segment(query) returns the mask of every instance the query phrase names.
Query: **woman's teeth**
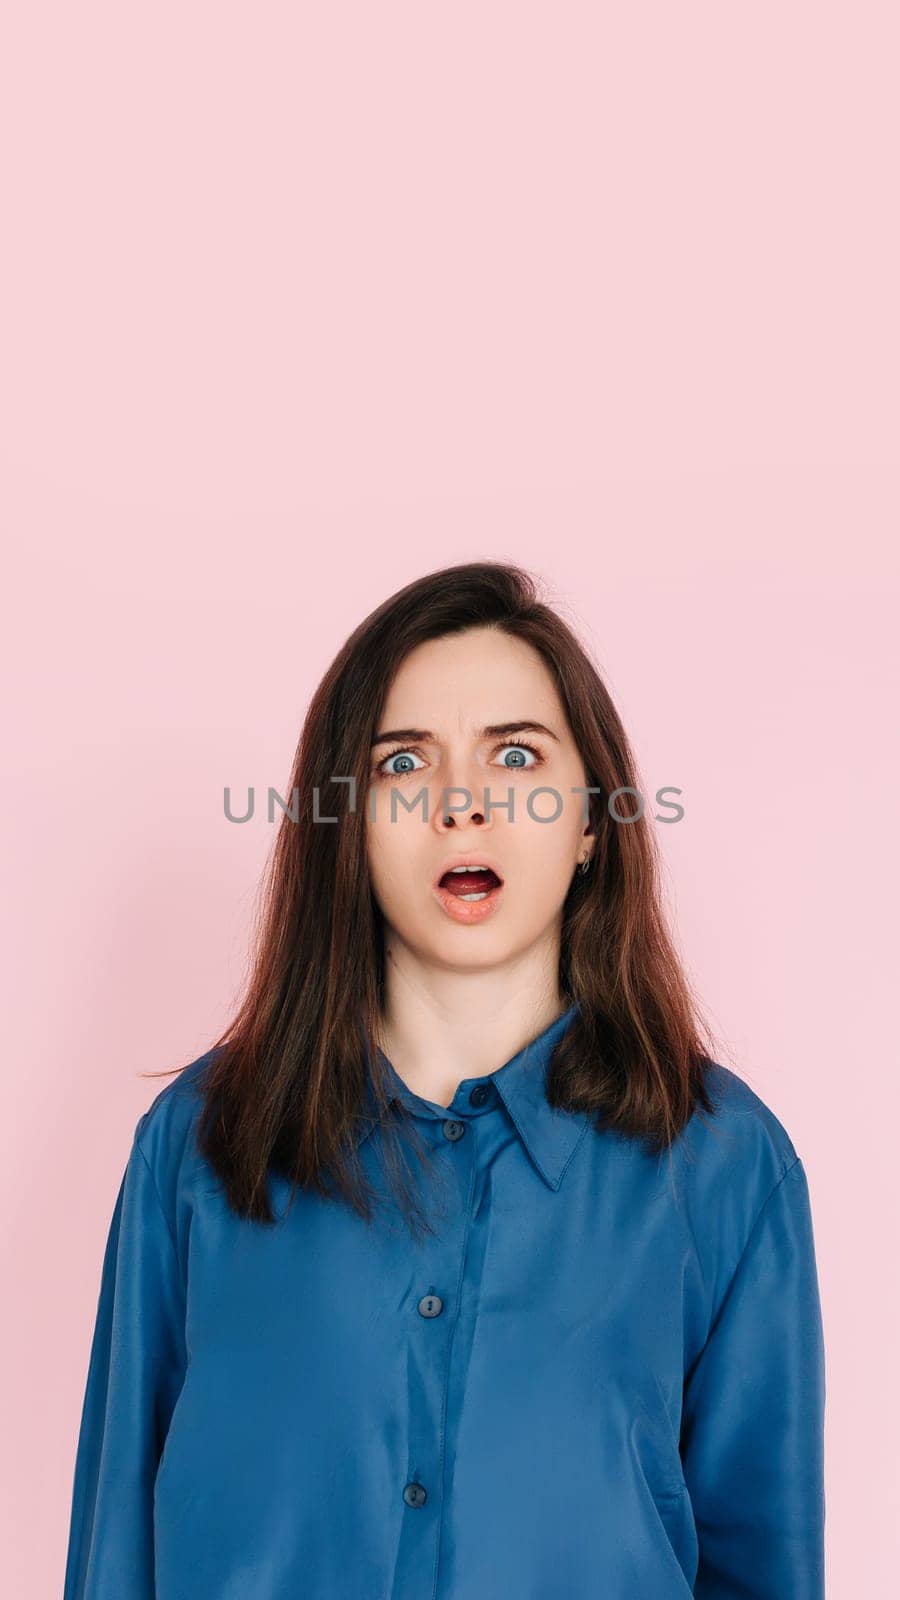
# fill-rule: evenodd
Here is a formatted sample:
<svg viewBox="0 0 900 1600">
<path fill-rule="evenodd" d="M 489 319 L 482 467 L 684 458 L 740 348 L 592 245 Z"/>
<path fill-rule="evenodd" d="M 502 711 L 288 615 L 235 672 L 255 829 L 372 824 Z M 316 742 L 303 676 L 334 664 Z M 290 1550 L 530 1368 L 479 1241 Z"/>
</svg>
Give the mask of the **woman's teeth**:
<svg viewBox="0 0 900 1600">
<path fill-rule="evenodd" d="M 481 879 L 483 884 L 485 878 L 489 877 L 491 881 L 485 886 L 465 892 L 461 891 L 453 891 L 457 899 L 468 902 L 479 901 L 487 897 L 498 884 L 498 880 L 493 870 L 479 864 L 475 864 L 448 869 L 444 876 L 461 878 L 465 876 L 477 880 Z"/>
</svg>

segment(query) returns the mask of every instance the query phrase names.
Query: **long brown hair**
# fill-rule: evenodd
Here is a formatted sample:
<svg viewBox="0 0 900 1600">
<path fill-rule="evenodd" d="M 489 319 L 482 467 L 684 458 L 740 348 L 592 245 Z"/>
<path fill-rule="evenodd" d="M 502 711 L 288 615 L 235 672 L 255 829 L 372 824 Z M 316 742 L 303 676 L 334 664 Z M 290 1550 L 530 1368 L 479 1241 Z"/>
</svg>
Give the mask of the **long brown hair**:
<svg viewBox="0 0 900 1600">
<path fill-rule="evenodd" d="M 258 900 L 251 978 L 238 1012 L 207 1053 L 196 1143 L 221 1180 L 232 1210 L 251 1220 L 274 1223 L 267 1174 L 278 1173 L 293 1185 L 341 1197 L 370 1222 L 374 1196 L 358 1160 L 356 1139 L 366 1103 L 367 1050 L 385 1139 L 385 1160 L 407 1221 L 430 1231 L 404 1175 L 405 1159 L 392 1122 L 377 1049 L 383 978 L 382 918 L 369 886 L 365 817 L 372 741 L 386 690 L 407 653 L 425 641 L 480 626 L 492 626 L 528 642 L 539 652 L 556 683 L 587 775 L 590 826 L 598 840 L 590 872 L 576 873 L 563 908 L 559 984 L 579 1012 L 556 1046 L 548 1071 L 547 1098 L 552 1106 L 596 1114 L 596 1125 L 645 1141 L 656 1153 L 670 1146 L 698 1105 L 713 1110 L 704 1079 L 713 1042 L 669 937 L 661 905 L 656 841 L 642 805 L 630 806 L 626 791 L 640 792 L 637 768 L 613 701 L 588 654 L 561 616 L 540 599 L 535 578 L 514 564 L 476 562 L 438 570 L 410 583 L 379 605 L 346 640 L 312 697 L 297 747 L 289 789 L 296 811 L 283 815 Z M 314 824 L 313 817 L 339 817 L 339 826 Z M 356 804 L 348 803 L 348 776 L 355 780 Z"/>
</svg>

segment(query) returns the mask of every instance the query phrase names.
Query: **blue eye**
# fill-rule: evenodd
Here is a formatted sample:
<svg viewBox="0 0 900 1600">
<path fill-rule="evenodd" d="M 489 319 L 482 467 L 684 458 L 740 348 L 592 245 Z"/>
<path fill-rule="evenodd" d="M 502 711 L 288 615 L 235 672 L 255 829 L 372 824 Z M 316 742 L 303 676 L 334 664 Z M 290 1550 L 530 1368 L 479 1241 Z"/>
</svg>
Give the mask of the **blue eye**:
<svg viewBox="0 0 900 1600">
<path fill-rule="evenodd" d="M 375 770 L 379 777 L 388 779 L 406 776 L 426 765 L 414 751 L 400 747 L 384 757 Z M 526 770 L 543 762 L 542 754 L 533 746 L 524 742 L 518 741 L 497 747 L 501 751 L 512 755 L 511 761 L 506 755 L 502 756 L 501 763 L 508 770 Z M 414 766 L 413 762 L 420 764 Z"/>
<path fill-rule="evenodd" d="M 512 762 L 503 757 L 501 764 L 511 769 L 523 769 L 527 766 L 537 764 L 539 760 L 538 752 L 531 746 L 523 744 L 513 744 L 502 748 L 517 757 Z M 531 762 L 526 762 L 523 756 L 523 752 L 529 752 L 535 759 Z"/>
<path fill-rule="evenodd" d="M 391 766 L 392 763 L 411 763 L 419 758 L 415 756 L 413 752 L 406 750 L 399 750 L 390 754 L 380 765 L 378 770 L 381 775 L 386 777 L 403 776 L 410 772 L 418 769 L 410 765 Z"/>
</svg>

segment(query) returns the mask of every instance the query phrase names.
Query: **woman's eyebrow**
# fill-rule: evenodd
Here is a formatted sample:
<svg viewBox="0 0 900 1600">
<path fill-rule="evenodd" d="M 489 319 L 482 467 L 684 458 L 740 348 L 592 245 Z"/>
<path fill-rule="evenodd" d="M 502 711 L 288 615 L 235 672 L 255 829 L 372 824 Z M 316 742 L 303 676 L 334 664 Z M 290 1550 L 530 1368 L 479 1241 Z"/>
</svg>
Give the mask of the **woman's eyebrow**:
<svg viewBox="0 0 900 1600">
<path fill-rule="evenodd" d="M 484 726 L 478 734 L 478 738 L 499 738 L 522 732 L 536 732 L 544 734 L 558 742 L 559 738 L 550 728 L 539 722 L 531 719 L 526 719 Z M 372 747 L 382 743 L 402 741 L 415 742 L 437 742 L 434 733 L 427 730 L 412 728 L 386 730 L 378 734 L 372 739 Z"/>
</svg>

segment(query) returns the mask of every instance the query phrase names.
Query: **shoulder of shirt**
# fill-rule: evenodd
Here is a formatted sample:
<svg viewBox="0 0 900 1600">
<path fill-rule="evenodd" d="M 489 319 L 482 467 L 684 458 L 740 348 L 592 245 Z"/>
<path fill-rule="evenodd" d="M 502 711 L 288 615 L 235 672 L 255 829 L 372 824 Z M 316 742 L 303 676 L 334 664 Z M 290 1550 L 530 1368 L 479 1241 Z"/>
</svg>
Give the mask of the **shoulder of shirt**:
<svg viewBox="0 0 900 1600">
<path fill-rule="evenodd" d="M 215 1047 L 189 1063 L 159 1091 L 137 1123 L 134 1134 L 134 1145 L 150 1167 L 160 1187 L 164 1186 L 166 1174 L 174 1167 L 178 1168 L 190 1153 L 191 1138 L 202 1102 L 206 1069 L 216 1054 Z"/>
<path fill-rule="evenodd" d="M 774 1170 L 779 1169 L 781 1176 L 798 1157 L 797 1151 L 785 1126 L 772 1109 L 741 1075 L 717 1061 L 708 1060 L 706 1075 L 706 1086 L 716 1109 L 711 1117 L 701 1111 L 696 1112 L 689 1125 L 702 1139 L 713 1126 L 724 1134 L 732 1156 L 739 1150 L 757 1155 L 768 1150 Z"/>
<path fill-rule="evenodd" d="M 740 1074 L 716 1061 L 707 1060 L 705 1082 L 714 1111 L 698 1106 L 672 1148 L 673 1166 L 679 1209 L 689 1234 L 708 1298 L 710 1316 L 718 1307 L 749 1244 L 770 1207 L 806 1205 L 806 1185 L 803 1165 L 788 1131 L 774 1111 Z"/>
<path fill-rule="evenodd" d="M 792 1168 L 802 1165 L 789 1131 L 765 1100 L 735 1071 L 711 1059 L 707 1062 L 706 1085 L 714 1109 L 710 1114 L 698 1105 L 677 1142 L 679 1172 L 698 1213 L 723 1207 L 730 1216 L 737 1236 L 746 1237 L 756 1218 Z"/>
</svg>

